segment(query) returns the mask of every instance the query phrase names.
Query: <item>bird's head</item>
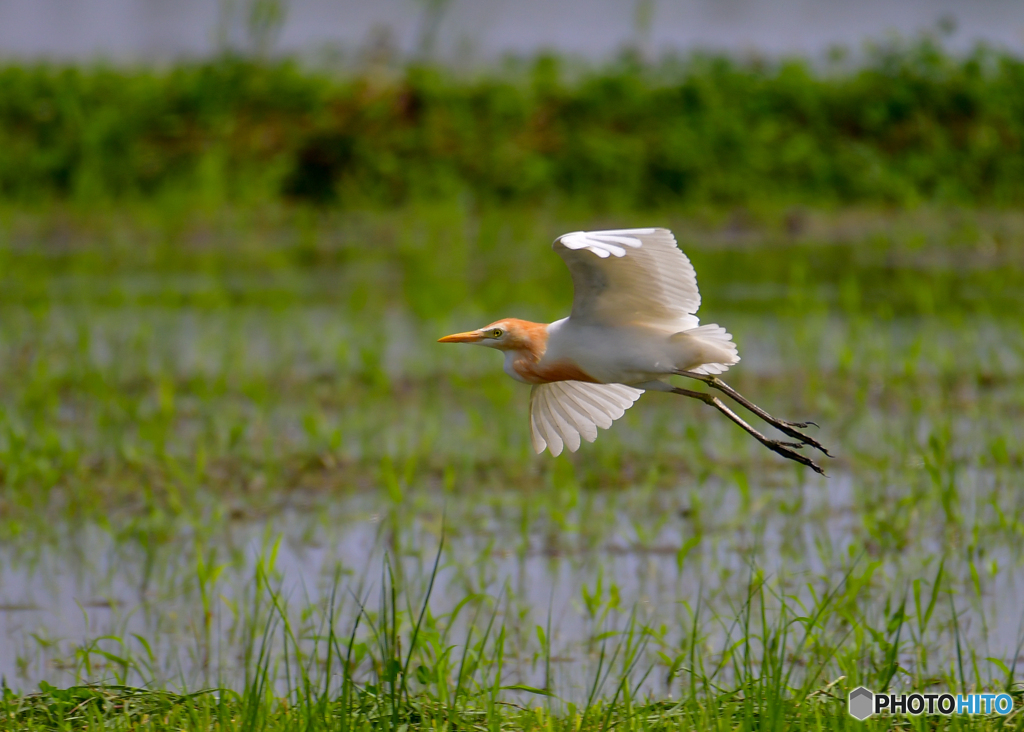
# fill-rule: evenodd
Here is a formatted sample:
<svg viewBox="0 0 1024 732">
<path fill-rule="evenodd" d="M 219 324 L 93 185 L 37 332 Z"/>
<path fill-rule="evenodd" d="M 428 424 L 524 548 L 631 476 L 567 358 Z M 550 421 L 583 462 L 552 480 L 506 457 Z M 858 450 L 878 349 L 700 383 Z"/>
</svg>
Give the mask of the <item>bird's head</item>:
<svg viewBox="0 0 1024 732">
<path fill-rule="evenodd" d="M 546 325 L 515 319 L 503 319 L 477 330 L 453 334 L 439 339 L 440 343 L 466 343 L 486 346 L 504 351 L 523 350 L 535 352 L 543 349 L 546 342 Z"/>
</svg>

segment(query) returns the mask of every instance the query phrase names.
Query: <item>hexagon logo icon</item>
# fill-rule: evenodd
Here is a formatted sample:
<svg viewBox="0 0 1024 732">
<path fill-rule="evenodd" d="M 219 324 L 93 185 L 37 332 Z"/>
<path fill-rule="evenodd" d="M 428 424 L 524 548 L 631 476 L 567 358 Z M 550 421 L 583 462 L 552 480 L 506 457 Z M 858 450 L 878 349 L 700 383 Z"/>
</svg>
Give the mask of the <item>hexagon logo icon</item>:
<svg viewBox="0 0 1024 732">
<path fill-rule="evenodd" d="M 873 700 L 874 694 L 866 688 L 861 686 L 851 691 L 848 700 L 848 708 L 849 714 L 860 721 L 864 721 L 873 714 Z"/>
</svg>

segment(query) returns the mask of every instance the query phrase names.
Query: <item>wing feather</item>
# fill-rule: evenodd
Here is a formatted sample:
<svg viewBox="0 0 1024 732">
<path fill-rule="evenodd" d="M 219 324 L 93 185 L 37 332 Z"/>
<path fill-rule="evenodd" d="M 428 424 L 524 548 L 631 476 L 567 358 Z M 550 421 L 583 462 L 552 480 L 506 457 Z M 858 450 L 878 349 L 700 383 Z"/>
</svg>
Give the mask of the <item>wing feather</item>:
<svg viewBox="0 0 1024 732">
<path fill-rule="evenodd" d="M 679 249 L 671 232 L 666 229 L 647 228 L 568 233 L 555 240 L 553 247 L 566 263 L 573 279 L 574 295 L 571 317 L 578 322 L 614 325 L 639 322 L 666 327 L 681 331 L 697 327 L 699 320 L 695 315 L 701 302 L 694 269 L 685 254 Z"/>
<path fill-rule="evenodd" d="M 548 424 L 568 447 L 571 453 L 577 451 L 580 445 L 580 438 L 578 430 L 566 419 L 559 407 L 558 399 L 554 390 L 545 390 L 540 395 L 542 401 L 542 409 L 546 412 Z"/>
<path fill-rule="evenodd" d="M 538 454 L 546 448 L 557 457 L 565 446 L 573 453 L 581 447 L 581 437 L 589 442 L 596 440 L 598 426 L 607 428 L 617 419 L 642 395 L 643 390 L 619 384 L 597 384 L 574 381 L 561 381 L 534 386 L 531 392 L 530 405 L 531 436 L 534 449 Z"/>
<path fill-rule="evenodd" d="M 539 420 L 539 409 L 535 408 L 533 396 L 531 392 L 530 408 L 529 411 L 531 441 L 535 452 L 539 455 L 547 446 L 547 442 L 541 432 Z"/>
<path fill-rule="evenodd" d="M 565 399 L 578 405 L 584 412 L 591 422 L 600 427 L 606 429 L 611 426 L 613 419 L 609 413 L 610 407 L 614 412 L 614 408 L 596 394 L 589 394 L 582 390 L 571 390 L 565 392 Z"/>
<path fill-rule="evenodd" d="M 542 393 L 538 395 L 538 423 L 541 439 L 548 447 L 553 455 L 557 456 L 562 452 L 563 446 L 563 442 L 558 432 L 554 427 L 547 404 L 546 393 Z"/>
<path fill-rule="evenodd" d="M 580 395 L 570 393 L 566 395 L 566 400 L 571 402 L 581 409 L 588 419 L 588 421 L 596 427 L 600 427 L 606 429 L 610 427 L 613 421 L 611 417 L 606 413 L 602 407 L 592 402 Z M 596 428 L 595 433 L 596 438 Z"/>
<path fill-rule="evenodd" d="M 561 436 L 570 452 L 575 452 L 581 447 L 581 431 L 579 425 L 570 416 L 563 403 L 558 399 L 549 394 L 548 397 L 548 405 L 555 417 L 555 422 L 560 431 Z"/>
<path fill-rule="evenodd" d="M 580 437 L 590 442 L 596 439 L 597 429 L 591 416 L 582 410 L 575 401 L 569 398 L 569 392 L 562 390 L 556 398 L 553 393 L 559 390 L 549 390 L 545 395 L 549 407 L 558 413 L 568 424 L 571 429 L 577 433 L 578 437 L 566 439 L 572 451 L 578 450 Z M 575 442 L 576 447 L 572 447 Z"/>
<path fill-rule="evenodd" d="M 588 412 L 572 397 L 570 393 L 566 393 L 565 398 L 559 401 L 560 406 L 571 416 L 571 420 L 574 426 L 579 432 L 581 437 L 588 442 L 593 442 L 597 436 L 597 424 Z"/>
</svg>

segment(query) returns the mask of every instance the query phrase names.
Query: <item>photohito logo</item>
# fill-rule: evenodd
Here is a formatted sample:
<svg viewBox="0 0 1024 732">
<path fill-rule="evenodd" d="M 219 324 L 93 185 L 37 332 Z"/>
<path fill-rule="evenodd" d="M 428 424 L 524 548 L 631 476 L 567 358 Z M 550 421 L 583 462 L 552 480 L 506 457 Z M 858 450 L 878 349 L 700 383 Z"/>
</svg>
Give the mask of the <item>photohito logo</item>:
<svg viewBox="0 0 1024 732">
<path fill-rule="evenodd" d="M 923 713 L 949 716 L 955 714 L 1009 714 L 1013 708 L 1013 700 L 1009 694 L 979 693 L 975 694 L 923 693 L 901 694 L 887 693 L 877 694 L 863 687 L 858 687 L 850 692 L 848 700 L 848 710 L 850 715 L 862 721 L 872 716 L 886 711 L 892 714 L 907 714 L 916 716 Z"/>
<path fill-rule="evenodd" d="M 848 707 L 850 715 L 862 721 L 871 716 L 873 712 L 873 700 L 874 694 L 864 687 L 858 687 L 849 693 Z"/>
</svg>

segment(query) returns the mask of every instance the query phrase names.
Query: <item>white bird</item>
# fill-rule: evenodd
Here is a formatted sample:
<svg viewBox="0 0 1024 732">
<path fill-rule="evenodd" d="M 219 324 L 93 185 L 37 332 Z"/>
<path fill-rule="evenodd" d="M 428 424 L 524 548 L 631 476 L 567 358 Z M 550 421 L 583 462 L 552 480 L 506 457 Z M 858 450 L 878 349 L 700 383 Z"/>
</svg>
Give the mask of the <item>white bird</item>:
<svg viewBox="0 0 1024 732">
<path fill-rule="evenodd" d="M 539 454 L 546 448 L 557 457 L 565 446 L 575 452 L 582 440 L 595 441 L 598 427 L 608 428 L 647 390 L 669 392 L 694 398 L 716 408 L 774 452 L 824 473 L 812 460 L 794 450 L 808 445 L 829 454 L 817 441 L 799 431 L 814 423 L 793 423 L 774 418 L 729 387 L 716 376 L 741 360 L 731 336 L 721 325 L 700 325 L 696 314 L 701 302 L 693 267 L 667 228 L 634 229 L 568 233 L 556 239 L 552 246 L 568 266 L 575 287 L 571 316 L 546 325 L 507 317 L 478 330 L 441 337 L 442 343 L 472 343 L 504 351 L 504 371 L 515 380 L 533 385 L 530 398 L 530 423 L 533 446 Z M 744 407 L 798 442 L 783 442 L 767 438 L 744 421 L 714 394 L 675 387 L 666 380 L 676 375 L 697 379 L 731 397 Z"/>
</svg>

